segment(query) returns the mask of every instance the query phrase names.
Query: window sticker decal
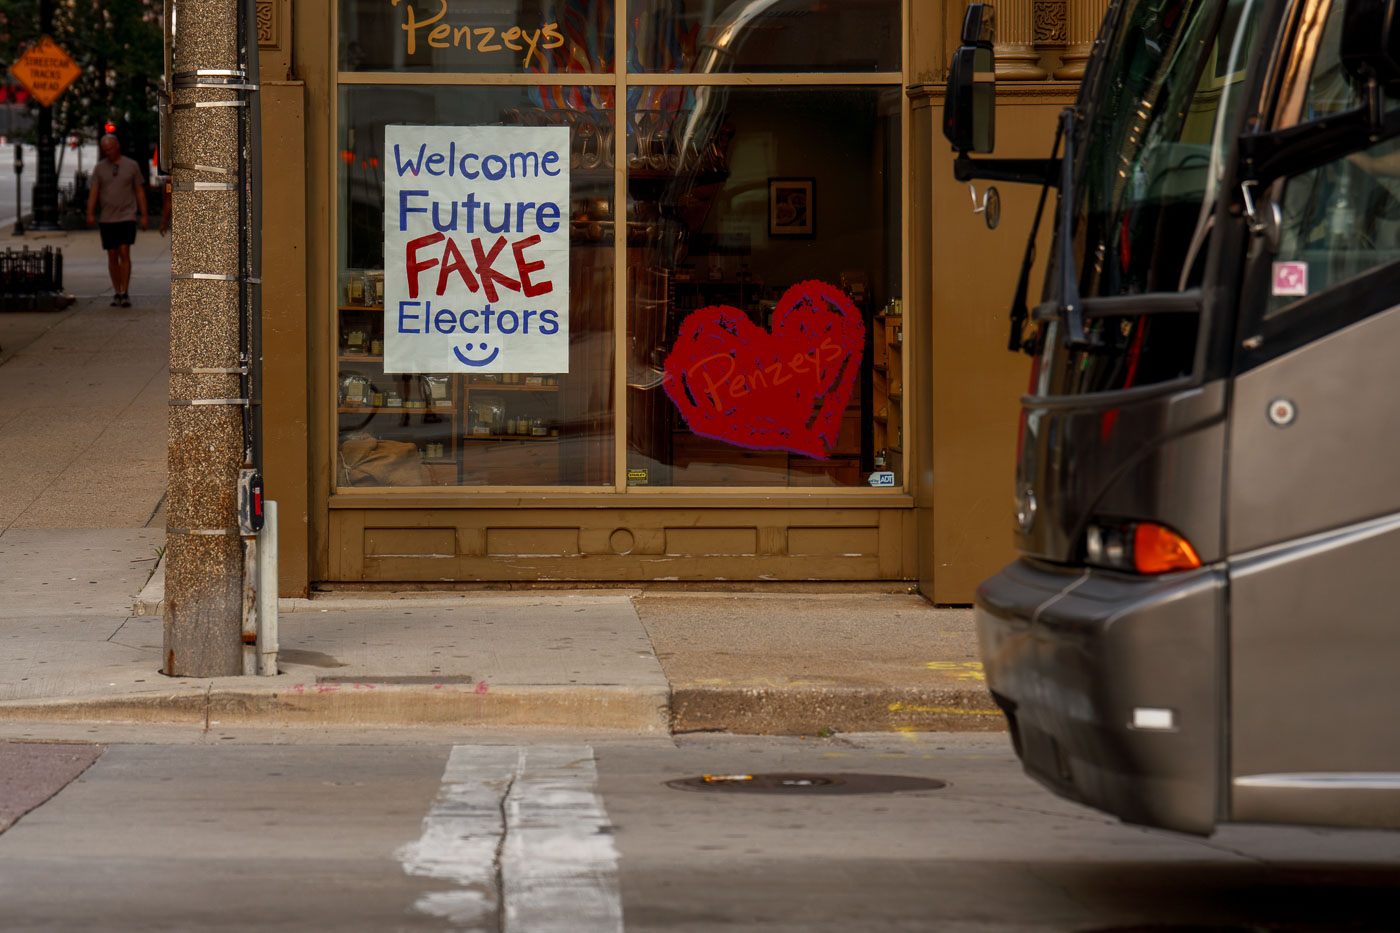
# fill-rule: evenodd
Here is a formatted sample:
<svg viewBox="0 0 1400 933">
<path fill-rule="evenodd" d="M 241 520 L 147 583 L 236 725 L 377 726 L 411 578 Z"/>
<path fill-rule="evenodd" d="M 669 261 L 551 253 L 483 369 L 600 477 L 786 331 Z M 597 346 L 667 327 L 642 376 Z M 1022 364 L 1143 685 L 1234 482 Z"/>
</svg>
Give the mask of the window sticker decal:
<svg viewBox="0 0 1400 933">
<path fill-rule="evenodd" d="M 820 459 L 830 458 L 862 360 L 865 332 L 860 313 L 848 297 L 836 287 L 814 280 L 793 285 L 784 294 L 774 313 L 771 332 L 752 322 L 744 312 L 729 306 L 712 306 L 693 311 L 683 322 L 679 335 L 664 364 L 664 389 L 693 432 L 737 446 L 762 450 L 783 450 Z"/>
<path fill-rule="evenodd" d="M 1272 296 L 1294 296 L 1300 297 L 1308 295 L 1308 263 L 1301 261 L 1279 261 L 1272 264 L 1273 279 Z"/>
<path fill-rule="evenodd" d="M 563 373 L 568 371 L 569 248 L 568 235 L 570 144 L 568 127 L 390 125 L 385 128 L 385 372 Z"/>
</svg>

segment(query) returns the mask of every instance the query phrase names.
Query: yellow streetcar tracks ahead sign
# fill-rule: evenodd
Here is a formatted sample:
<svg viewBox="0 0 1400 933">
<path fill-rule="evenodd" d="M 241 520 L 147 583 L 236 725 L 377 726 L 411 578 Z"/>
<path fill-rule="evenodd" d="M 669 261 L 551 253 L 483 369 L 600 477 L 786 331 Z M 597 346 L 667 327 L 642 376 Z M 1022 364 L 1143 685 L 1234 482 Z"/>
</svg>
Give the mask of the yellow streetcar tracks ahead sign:
<svg viewBox="0 0 1400 933">
<path fill-rule="evenodd" d="M 27 50 L 10 68 L 11 74 L 29 90 L 42 106 L 49 107 L 80 74 L 82 70 L 67 53 L 50 38 L 45 36 Z"/>
</svg>

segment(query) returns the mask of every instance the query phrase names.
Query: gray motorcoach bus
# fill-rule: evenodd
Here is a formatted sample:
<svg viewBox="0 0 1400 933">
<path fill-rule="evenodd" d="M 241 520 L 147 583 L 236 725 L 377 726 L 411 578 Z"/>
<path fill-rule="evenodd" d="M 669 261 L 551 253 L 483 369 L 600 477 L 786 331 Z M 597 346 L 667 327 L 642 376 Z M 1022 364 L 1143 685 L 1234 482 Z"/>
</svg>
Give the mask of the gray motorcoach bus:
<svg viewBox="0 0 1400 933">
<path fill-rule="evenodd" d="M 1025 301 L 1034 231 L 1012 311 L 1010 348 L 1031 356 L 1031 384 L 1023 400 L 1015 494 L 1015 532 L 1020 558 L 980 586 L 975 609 L 987 679 L 1026 771 L 1061 795 L 1139 823 L 1207 834 L 1224 821 L 1400 828 L 1400 398 L 1388 375 L 1400 352 L 1400 0 L 1115 0 L 1108 11 L 1075 105 L 1064 112 L 1048 159 L 982 159 L 994 142 L 991 8 L 971 6 L 949 79 L 943 129 L 957 151 L 957 178 L 1028 182 L 1057 190 L 1047 207 L 1055 219 L 1041 304 Z"/>
</svg>

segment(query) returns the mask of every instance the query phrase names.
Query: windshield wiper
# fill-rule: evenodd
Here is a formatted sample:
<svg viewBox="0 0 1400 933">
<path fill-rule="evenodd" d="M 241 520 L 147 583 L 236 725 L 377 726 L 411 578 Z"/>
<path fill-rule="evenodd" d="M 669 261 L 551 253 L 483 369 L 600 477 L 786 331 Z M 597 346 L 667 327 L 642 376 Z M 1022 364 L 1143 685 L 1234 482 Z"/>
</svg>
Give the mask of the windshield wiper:
<svg viewBox="0 0 1400 933">
<path fill-rule="evenodd" d="M 1077 114 L 1074 108 L 1066 108 L 1061 114 L 1057 136 L 1063 137 L 1063 151 L 1061 161 L 1060 193 L 1056 260 L 1059 286 L 1057 297 L 1060 315 L 1063 321 L 1065 346 L 1069 349 L 1082 349 L 1097 346 L 1099 342 L 1087 334 L 1078 284 L 1078 270 L 1073 262 L 1072 231 L 1076 201 L 1074 189 L 1075 125 Z"/>
<path fill-rule="evenodd" d="M 1033 221 L 1010 312 L 1009 350 L 1034 354 L 1034 346 L 1023 338 L 1025 324 L 1030 315 L 1027 299 L 1031 267 L 1034 261 L 1036 241 L 1048 192 L 1058 181 L 1059 195 L 1056 243 L 1057 296 L 1052 305 L 1055 317 L 1063 322 L 1065 345 L 1070 348 L 1086 348 L 1100 345 L 1087 332 L 1072 249 L 1072 229 L 1075 206 L 1073 177 L 1075 148 L 1074 133 L 1077 111 L 1072 106 L 1061 112 L 1050 159 L 1034 161 L 1058 169 L 1058 179 L 1045 178 Z M 1060 151 L 1058 160 L 1053 156 Z"/>
<path fill-rule="evenodd" d="M 1032 356 L 1035 352 L 1033 343 L 1024 339 L 1025 324 L 1030 314 L 1027 300 L 1030 274 L 1035 257 L 1035 248 L 1044 208 L 1049 190 L 1062 180 L 1063 166 L 1069 163 L 1065 160 L 1055 158 L 1059 150 L 1065 124 L 1062 118 L 1058 123 L 1050 157 L 1042 162 L 1050 170 L 1046 171 L 1033 220 L 1010 311 L 1010 330 L 1008 338 L 1008 349 L 1014 352 L 1024 352 Z"/>
<path fill-rule="evenodd" d="M 1075 107 L 1067 107 L 1060 114 L 1050 158 L 1043 159 L 970 159 L 964 151 L 955 158 L 954 175 L 958 181 L 985 180 L 1037 183 L 1042 186 L 1010 311 L 1009 350 L 1034 354 L 1033 346 L 1023 338 L 1024 326 L 1030 315 L 1027 299 L 1030 273 L 1035 256 L 1035 246 L 1047 196 L 1051 188 L 1059 188 L 1056 265 L 1058 277 L 1056 316 L 1064 322 L 1066 347 L 1087 348 L 1100 346 L 1100 342 L 1087 332 L 1072 250 L 1072 229 L 1076 204 L 1074 193 L 1075 123 L 1079 116 Z"/>
</svg>

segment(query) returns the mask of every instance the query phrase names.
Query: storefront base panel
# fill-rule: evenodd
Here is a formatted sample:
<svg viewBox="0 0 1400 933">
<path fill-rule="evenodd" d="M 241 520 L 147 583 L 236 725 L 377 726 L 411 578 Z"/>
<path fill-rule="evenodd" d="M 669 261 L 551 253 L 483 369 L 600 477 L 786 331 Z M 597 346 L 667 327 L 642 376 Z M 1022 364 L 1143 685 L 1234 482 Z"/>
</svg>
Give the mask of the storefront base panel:
<svg viewBox="0 0 1400 933">
<path fill-rule="evenodd" d="M 427 582 L 618 581 L 861 581 L 914 579 L 915 516 L 911 508 L 776 509 L 758 508 L 700 510 L 665 508 L 593 509 L 503 508 L 430 509 L 377 509 L 333 508 L 330 513 L 331 548 L 326 582 L 422 583 Z"/>
</svg>

